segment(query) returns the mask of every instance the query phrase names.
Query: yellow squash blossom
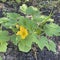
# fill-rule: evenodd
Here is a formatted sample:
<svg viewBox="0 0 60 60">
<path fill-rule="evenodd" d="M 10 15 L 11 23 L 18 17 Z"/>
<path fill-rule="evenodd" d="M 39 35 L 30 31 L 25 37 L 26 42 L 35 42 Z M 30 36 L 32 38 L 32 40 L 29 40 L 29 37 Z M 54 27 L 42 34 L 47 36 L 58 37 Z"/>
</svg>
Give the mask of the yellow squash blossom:
<svg viewBox="0 0 60 60">
<path fill-rule="evenodd" d="M 16 35 L 20 35 L 22 39 L 25 39 L 27 37 L 28 33 L 27 29 L 22 26 L 20 26 L 20 30 L 18 31 Z"/>
</svg>

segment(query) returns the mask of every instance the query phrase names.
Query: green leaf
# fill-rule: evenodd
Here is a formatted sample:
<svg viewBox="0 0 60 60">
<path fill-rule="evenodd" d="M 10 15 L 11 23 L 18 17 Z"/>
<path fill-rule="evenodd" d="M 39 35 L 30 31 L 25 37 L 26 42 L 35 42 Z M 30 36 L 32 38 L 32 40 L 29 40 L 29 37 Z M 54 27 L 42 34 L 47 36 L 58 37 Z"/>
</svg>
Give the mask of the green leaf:
<svg viewBox="0 0 60 60">
<path fill-rule="evenodd" d="M 29 34 L 29 36 L 27 36 L 23 41 L 22 38 L 19 42 L 18 46 L 20 51 L 27 52 L 29 52 L 31 48 L 33 42 L 36 43 L 37 43 L 38 40 L 37 39 L 35 35 L 36 34 L 31 33 L 33 34 Z"/>
<path fill-rule="evenodd" d="M 52 23 L 44 25 L 44 32 L 49 36 L 54 36 L 52 35 L 59 36 L 60 36 L 60 26 L 58 26 L 58 25 L 54 23 Z"/>
<path fill-rule="evenodd" d="M 38 43 L 37 43 L 40 49 L 42 50 L 46 45 L 47 43 L 48 45 L 48 39 L 45 37 L 43 36 L 42 35 L 38 41 Z"/>
<path fill-rule="evenodd" d="M 31 38 L 29 38 L 24 40 L 23 40 L 19 42 L 18 46 L 20 51 L 27 52 L 31 49 L 31 43 L 32 45 Z"/>
<path fill-rule="evenodd" d="M 13 13 L 7 13 L 7 18 L 11 19 L 9 20 L 14 20 L 14 21 L 19 19 L 20 15 L 21 14 Z"/>
<path fill-rule="evenodd" d="M 42 22 L 45 18 L 39 15 L 35 16 L 33 16 L 33 20 L 37 22 Z"/>
<path fill-rule="evenodd" d="M 31 36 L 32 42 L 36 43 L 37 45 L 38 41 L 38 35 L 34 33 L 32 33 Z"/>
<path fill-rule="evenodd" d="M 20 0 L 16 0 L 17 3 L 20 3 L 22 1 Z"/>
<path fill-rule="evenodd" d="M 0 40 L 0 52 L 6 52 L 7 46 L 8 44 L 4 41 Z"/>
<path fill-rule="evenodd" d="M 6 0 L 2 0 L 2 2 L 6 2 Z"/>
<path fill-rule="evenodd" d="M 48 16 L 42 15 L 35 15 L 37 16 L 33 16 L 33 20 L 37 22 L 43 23 L 48 21 L 51 22 L 55 21 Z"/>
<path fill-rule="evenodd" d="M 27 52 L 31 49 L 31 46 L 27 45 L 26 46 L 27 42 L 25 41 L 22 42 L 21 40 L 20 43 L 18 45 L 20 51 Z"/>
<path fill-rule="evenodd" d="M 31 6 L 27 8 L 26 13 L 26 14 L 31 15 L 39 15 L 40 13 L 38 9 L 35 7 Z"/>
<path fill-rule="evenodd" d="M 0 31 L 0 40 L 4 41 L 8 41 L 9 39 L 8 32 L 6 31 Z"/>
<path fill-rule="evenodd" d="M 51 40 L 49 40 L 49 50 L 55 52 L 56 52 L 56 44 Z"/>
<path fill-rule="evenodd" d="M 17 23 L 17 22 L 19 19 L 20 15 L 16 13 L 7 13 L 7 18 L 9 18 L 9 21 L 8 22 L 3 24 L 3 26 L 5 26 L 7 28 L 12 28 L 13 25 L 15 27 Z"/>
<path fill-rule="evenodd" d="M 18 20 L 18 24 L 24 26 L 25 27 L 30 31 L 34 31 L 37 27 L 37 25 L 35 21 L 31 20 L 27 19 L 29 18 L 23 18 L 25 17 L 21 16 L 19 22 Z"/>
<path fill-rule="evenodd" d="M 14 22 L 14 20 L 10 20 L 10 21 L 2 25 L 5 26 L 7 28 L 13 28 L 11 27 L 16 26 L 17 22 L 16 19 Z"/>
<path fill-rule="evenodd" d="M 31 15 L 35 15 L 38 14 L 36 15 L 40 14 L 39 10 L 35 7 L 32 6 L 28 7 L 26 6 L 28 5 L 22 4 L 24 5 L 20 6 L 20 11 L 26 14 Z"/>
<path fill-rule="evenodd" d="M 20 41 L 17 41 L 16 36 L 15 34 L 11 36 L 11 41 L 15 44 L 13 45 L 18 45 L 16 44 Z"/>
<path fill-rule="evenodd" d="M 41 36 L 39 41 L 38 39 L 38 43 L 37 43 L 39 47 L 41 50 L 45 47 L 50 51 L 56 52 L 56 45 L 52 40 L 48 40 L 46 37 L 42 36 Z"/>
<path fill-rule="evenodd" d="M 36 22 L 35 22 L 31 20 L 27 20 L 26 18 L 25 23 L 26 23 L 25 26 L 28 30 L 32 32 L 36 30 L 34 29 L 37 29 L 37 25 Z"/>
<path fill-rule="evenodd" d="M 2 60 L 2 57 L 0 55 L 0 60 Z"/>
<path fill-rule="evenodd" d="M 25 25 L 26 23 L 25 24 L 26 17 L 25 19 L 22 15 L 21 17 L 20 15 L 18 23 L 20 25 Z"/>
<path fill-rule="evenodd" d="M 27 6 L 26 4 L 22 4 L 24 5 L 20 6 L 20 10 L 21 12 L 26 14 Z"/>
<path fill-rule="evenodd" d="M 1 18 L 0 19 L 0 23 L 5 23 L 9 21 L 9 19 L 5 17 Z"/>
</svg>

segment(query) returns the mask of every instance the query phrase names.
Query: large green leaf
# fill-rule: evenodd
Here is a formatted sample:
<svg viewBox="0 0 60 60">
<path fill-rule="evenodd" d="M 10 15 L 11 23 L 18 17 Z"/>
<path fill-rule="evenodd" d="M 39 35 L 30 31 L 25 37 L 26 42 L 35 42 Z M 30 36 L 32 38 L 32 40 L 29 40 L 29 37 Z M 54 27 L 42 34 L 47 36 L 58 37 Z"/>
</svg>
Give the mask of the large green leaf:
<svg viewBox="0 0 60 60">
<path fill-rule="evenodd" d="M 60 36 L 60 26 L 58 26 L 58 25 L 54 23 L 49 23 L 51 24 L 46 24 L 44 27 L 44 32 L 49 36 L 54 36 L 52 35 L 59 36 Z"/>
<path fill-rule="evenodd" d="M 7 46 L 8 44 L 4 41 L 0 40 L 0 52 L 6 52 Z"/>
<path fill-rule="evenodd" d="M 30 41 L 32 41 L 31 38 L 27 38 L 29 39 L 21 40 L 18 45 L 20 51 L 27 52 L 31 49 L 32 42 Z"/>
<path fill-rule="evenodd" d="M 36 15 L 37 14 L 38 15 L 40 13 L 38 9 L 37 8 L 32 6 L 28 7 L 26 6 L 28 5 L 22 4 L 24 5 L 20 6 L 20 11 L 26 14 L 31 15 Z"/>
<path fill-rule="evenodd" d="M 0 40 L 4 41 L 8 41 L 9 39 L 8 32 L 6 31 L 0 31 Z"/>
<path fill-rule="evenodd" d="M 24 40 L 23 43 L 21 40 L 20 43 L 18 45 L 20 51 L 27 52 L 31 49 L 31 45 L 27 45 L 28 42 Z"/>
<path fill-rule="evenodd" d="M 52 40 L 48 40 L 46 37 L 42 36 L 41 35 L 40 39 L 37 44 L 38 44 L 38 45 L 41 50 L 45 47 L 50 51 L 56 52 L 56 45 Z"/>
<path fill-rule="evenodd" d="M 8 22 L 3 24 L 3 26 L 5 26 L 7 28 L 12 28 L 13 25 L 15 27 L 17 23 L 17 22 L 19 19 L 20 15 L 16 13 L 7 13 L 7 18 L 10 20 Z"/>
</svg>

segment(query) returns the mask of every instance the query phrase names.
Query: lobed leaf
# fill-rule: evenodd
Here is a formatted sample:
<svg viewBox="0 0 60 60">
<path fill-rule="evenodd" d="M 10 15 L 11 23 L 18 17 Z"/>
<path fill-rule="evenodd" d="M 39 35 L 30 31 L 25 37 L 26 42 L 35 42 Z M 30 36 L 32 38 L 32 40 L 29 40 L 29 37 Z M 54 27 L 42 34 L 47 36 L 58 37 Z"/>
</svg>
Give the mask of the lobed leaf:
<svg viewBox="0 0 60 60">
<path fill-rule="evenodd" d="M 7 46 L 8 44 L 4 41 L 0 40 L 0 52 L 6 52 L 7 48 Z"/>
<path fill-rule="evenodd" d="M 48 39 L 45 37 L 43 36 L 42 35 L 38 41 L 38 43 L 37 43 L 40 49 L 42 50 L 46 45 L 47 43 L 48 45 Z"/>
<path fill-rule="evenodd" d="M 0 23 L 5 23 L 9 21 L 9 19 L 5 17 L 1 18 L 0 19 Z"/>
<path fill-rule="evenodd" d="M 13 13 L 7 13 L 7 18 L 11 19 L 9 20 L 14 20 L 14 21 L 19 19 L 20 15 L 21 14 Z"/>
<path fill-rule="evenodd" d="M 27 8 L 26 13 L 26 14 L 31 15 L 39 15 L 40 13 L 38 9 L 35 7 L 31 6 Z"/>
<path fill-rule="evenodd" d="M 56 44 L 51 40 L 50 39 L 48 45 L 45 46 L 49 49 L 47 50 L 51 51 L 56 52 Z"/>
<path fill-rule="evenodd" d="M 60 36 L 60 26 L 58 26 L 58 25 L 54 23 L 49 23 L 51 24 L 46 24 L 44 27 L 44 32 L 49 36 L 54 36 L 52 35 L 59 36 Z"/>
<path fill-rule="evenodd" d="M 8 32 L 6 31 L 0 31 L 0 40 L 4 41 L 8 41 L 9 39 Z"/>
</svg>

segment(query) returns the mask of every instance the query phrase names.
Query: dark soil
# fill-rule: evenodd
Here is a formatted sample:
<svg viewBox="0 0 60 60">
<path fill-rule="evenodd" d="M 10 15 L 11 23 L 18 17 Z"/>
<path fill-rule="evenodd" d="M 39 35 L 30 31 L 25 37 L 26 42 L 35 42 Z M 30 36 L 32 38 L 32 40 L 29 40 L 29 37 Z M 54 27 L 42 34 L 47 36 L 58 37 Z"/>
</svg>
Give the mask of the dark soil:
<svg viewBox="0 0 60 60">
<path fill-rule="evenodd" d="M 13 45 L 10 41 L 9 44 L 7 47 L 8 47 L 6 52 L 4 53 L 0 53 L 0 56 L 2 56 L 3 60 L 60 60 L 60 37 L 53 37 L 52 39 L 54 40 L 57 45 L 57 52 L 55 53 L 52 52 L 47 50 L 47 48 L 44 48 L 42 52 L 38 47 L 34 46 L 32 47 L 35 48 L 31 50 L 27 53 L 26 53 L 19 51 L 20 50 L 16 47 L 18 46 Z M 0 17 L 1 17 L 5 16 L 3 15 L 3 11 L 6 12 L 15 12 L 20 13 L 18 14 L 25 15 L 23 14 L 19 12 L 18 12 L 19 6 L 20 5 L 22 4 L 18 4 L 18 6 L 16 3 L 16 9 L 14 9 L 14 5 L 12 5 L 14 4 L 10 5 L 7 3 L 2 3 L 4 7 L 0 8 Z M 54 8 L 53 11 L 54 15 L 52 17 L 55 21 L 55 23 L 60 25 L 60 14 L 56 8 Z M 39 10 L 43 13 L 41 14 L 48 15 L 49 15 L 51 11 L 51 9 L 49 8 L 42 8 Z M 30 2 L 26 3 L 28 6 L 32 5 L 32 3 L 28 3 Z M 54 11 L 55 11 L 55 12 L 54 13 Z M 35 49 L 35 50 L 34 51 L 34 49 Z"/>
</svg>

